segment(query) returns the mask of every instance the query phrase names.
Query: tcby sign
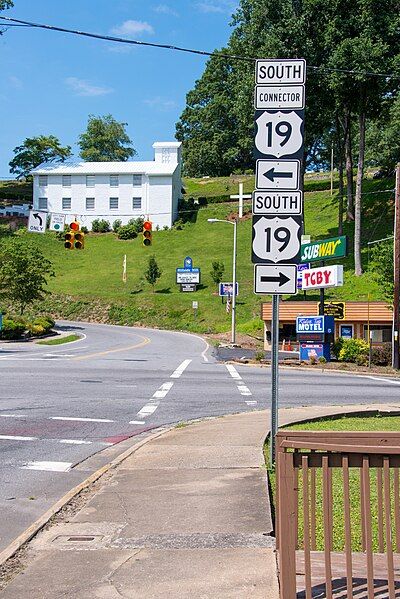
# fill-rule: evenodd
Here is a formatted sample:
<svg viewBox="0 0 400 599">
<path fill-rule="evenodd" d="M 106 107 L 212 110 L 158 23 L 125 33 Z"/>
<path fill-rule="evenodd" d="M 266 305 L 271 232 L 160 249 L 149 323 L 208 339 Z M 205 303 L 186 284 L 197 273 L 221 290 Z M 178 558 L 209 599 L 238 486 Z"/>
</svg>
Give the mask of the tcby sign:
<svg viewBox="0 0 400 599">
<path fill-rule="evenodd" d="M 325 288 L 343 286 L 343 265 L 335 265 L 333 266 L 328 266 L 317 268 L 308 269 L 302 271 L 302 286 L 303 290 L 318 288 Z"/>
</svg>

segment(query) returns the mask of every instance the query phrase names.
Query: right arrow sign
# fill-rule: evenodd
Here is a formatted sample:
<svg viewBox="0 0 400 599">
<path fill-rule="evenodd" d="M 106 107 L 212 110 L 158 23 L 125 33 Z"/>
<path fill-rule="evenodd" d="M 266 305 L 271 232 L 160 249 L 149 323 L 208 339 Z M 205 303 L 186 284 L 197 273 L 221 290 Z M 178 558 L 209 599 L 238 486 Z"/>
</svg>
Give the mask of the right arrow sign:
<svg viewBox="0 0 400 599">
<path fill-rule="evenodd" d="M 272 294 L 295 294 L 297 290 L 297 268 L 295 264 L 281 264 L 277 265 L 267 264 L 256 264 L 254 274 L 254 292 L 257 294 L 263 294 L 267 295 Z"/>
</svg>

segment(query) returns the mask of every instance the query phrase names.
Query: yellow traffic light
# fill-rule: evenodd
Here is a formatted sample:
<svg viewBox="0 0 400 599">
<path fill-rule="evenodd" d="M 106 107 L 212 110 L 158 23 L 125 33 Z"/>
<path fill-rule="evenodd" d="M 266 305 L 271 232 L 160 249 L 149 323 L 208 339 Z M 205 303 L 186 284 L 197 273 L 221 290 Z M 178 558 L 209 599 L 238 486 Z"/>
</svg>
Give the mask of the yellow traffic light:
<svg viewBox="0 0 400 599">
<path fill-rule="evenodd" d="M 81 231 L 77 231 L 79 232 L 75 232 L 74 239 L 74 247 L 79 250 L 85 249 L 84 248 L 84 233 Z"/>
<path fill-rule="evenodd" d="M 143 236 L 143 240 L 142 242 L 144 246 L 150 246 L 152 243 L 152 225 L 151 221 L 145 221 L 143 224 L 143 230 L 142 234 Z"/>
<path fill-rule="evenodd" d="M 74 249 L 74 239 L 75 235 L 73 231 L 69 231 L 65 233 L 64 238 L 65 239 L 64 246 L 66 249 L 70 249 L 70 250 Z"/>
</svg>

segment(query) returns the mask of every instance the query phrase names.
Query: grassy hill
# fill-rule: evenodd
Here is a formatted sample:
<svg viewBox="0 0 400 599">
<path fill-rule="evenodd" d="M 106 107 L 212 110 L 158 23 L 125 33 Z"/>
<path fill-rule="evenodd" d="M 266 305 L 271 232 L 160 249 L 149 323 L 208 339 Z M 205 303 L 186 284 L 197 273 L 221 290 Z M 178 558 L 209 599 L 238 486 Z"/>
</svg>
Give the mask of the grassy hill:
<svg viewBox="0 0 400 599">
<path fill-rule="evenodd" d="M 230 329 L 230 317 L 218 296 L 210 274 L 212 260 L 223 260 L 226 268 L 224 280 L 231 280 L 233 227 L 223 223 L 209 224 L 207 218 L 228 218 L 237 208 L 237 204 L 210 203 L 196 213 L 195 222 L 187 223 L 182 230 L 159 231 L 153 234 L 153 245 L 149 248 L 143 247 L 140 238 L 130 241 L 119 241 L 114 234 L 87 234 L 85 251 L 67 251 L 53 233 L 42 235 L 29 234 L 30 243 L 37 244 L 52 261 L 56 272 L 56 277 L 50 280 L 49 288 L 53 293 L 41 307 L 60 316 L 129 324 L 140 323 L 150 326 L 181 329 L 200 332 L 224 332 Z M 345 286 L 327 291 L 327 296 L 332 299 L 365 300 L 369 292 L 371 301 L 384 298 L 368 267 L 367 241 L 382 238 L 391 233 L 393 228 L 393 194 L 384 190 L 394 188 L 393 180 L 366 180 L 363 198 L 365 221 L 363 233 L 363 261 L 366 272 L 361 278 L 353 275 L 353 259 L 351 255 L 343 261 L 345 268 Z M 259 331 L 261 324 L 259 318 L 261 300 L 267 299 L 253 294 L 253 266 L 250 259 L 251 239 L 251 219 L 249 214 L 238 224 L 238 279 L 240 288 L 237 309 L 238 330 L 247 333 Z M 337 235 L 337 197 L 328 191 L 312 191 L 305 194 L 305 229 L 313 239 Z M 175 269 L 183 264 L 186 255 L 193 257 L 193 265 L 201 268 L 202 284 L 196 293 L 181 293 L 175 282 Z M 148 259 L 154 253 L 163 273 L 154 293 L 143 278 Z M 122 281 L 123 255 L 127 254 L 127 284 Z M 351 249 L 353 224 L 345 224 L 345 233 L 349 235 Z M 199 310 L 196 318 L 192 308 L 192 300 L 199 301 Z M 308 294 L 309 299 L 317 299 L 319 294 Z M 224 186 L 225 182 L 213 180 L 215 185 Z M 244 208 L 250 213 L 250 201 Z M 301 293 L 295 299 L 304 299 Z"/>
</svg>

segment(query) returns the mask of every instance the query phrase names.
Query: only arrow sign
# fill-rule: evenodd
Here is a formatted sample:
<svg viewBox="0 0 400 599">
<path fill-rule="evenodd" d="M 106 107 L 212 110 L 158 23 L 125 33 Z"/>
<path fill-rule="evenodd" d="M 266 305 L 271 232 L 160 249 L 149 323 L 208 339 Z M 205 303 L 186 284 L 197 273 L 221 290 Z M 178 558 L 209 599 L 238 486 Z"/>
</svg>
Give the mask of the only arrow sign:
<svg viewBox="0 0 400 599">
<path fill-rule="evenodd" d="M 260 279 L 261 283 L 272 283 L 276 282 L 279 283 L 279 287 L 280 287 L 289 281 L 291 279 L 284 274 L 285 273 L 279 272 L 279 276 L 261 276 Z"/>
<path fill-rule="evenodd" d="M 273 183 L 275 179 L 282 178 L 290 179 L 293 178 L 294 174 L 293 172 L 283 172 L 275 171 L 275 168 L 273 167 L 263 174 L 269 180 Z"/>
<path fill-rule="evenodd" d="M 41 217 L 38 213 L 34 213 L 33 215 L 35 219 L 38 219 L 40 223 L 40 227 L 41 226 L 43 225 L 43 221 Z"/>
</svg>

